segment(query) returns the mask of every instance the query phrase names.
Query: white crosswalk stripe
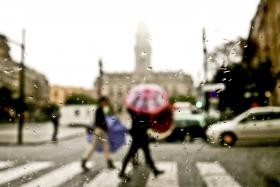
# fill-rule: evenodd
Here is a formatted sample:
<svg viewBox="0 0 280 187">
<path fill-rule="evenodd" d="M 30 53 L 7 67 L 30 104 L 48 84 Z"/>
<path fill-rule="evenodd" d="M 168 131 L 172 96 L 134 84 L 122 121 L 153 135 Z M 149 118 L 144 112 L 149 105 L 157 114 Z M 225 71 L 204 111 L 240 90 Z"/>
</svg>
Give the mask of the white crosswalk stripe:
<svg viewBox="0 0 280 187">
<path fill-rule="evenodd" d="M 79 161 L 74 161 L 76 162 L 69 163 L 57 168 L 37 177 L 26 183 L 21 185 L 21 187 L 54 187 L 63 186 L 64 183 L 70 182 L 74 177 L 82 174 L 82 169 Z M 224 186 L 231 187 L 242 187 L 231 175 L 229 175 L 219 162 L 197 162 L 195 164 L 199 172 L 207 187 L 220 187 Z M 44 161 L 40 162 L 32 162 L 19 166 L 15 166 L 17 162 L 9 161 L 0 161 L 0 168 L 3 169 L 0 173 L 0 185 L 6 184 L 9 182 L 15 182 L 25 176 L 54 166 L 53 162 Z M 166 172 L 155 179 L 151 171 L 147 179 L 145 187 L 161 187 L 166 186 L 175 187 L 179 187 L 179 179 L 177 162 L 170 161 L 166 161 L 162 162 L 156 162 L 157 168 Z M 118 176 L 119 169 L 111 170 L 107 169 L 103 169 L 94 177 L 88 182 L 83 181 L 83 187 L 118 187 L 121 182 Z M 117 168 L 121 168 L 121 162 L 115 162 Z M 130 164 L 127 169 L 127 172 L 131 171 L 132 167 Z M 94 162 L 87 163 L 93 167 Z"/>
<path fill-rule="evenodd" d="M 87 184 L 84 185 L 84 187 L 118 187 L 121 181 L 118 176 L 119 171 L 116 169 L 114 170 L 104 169 L 93 179 Z M 119 168 L 121 167 L 121 163 L 120 162 L 116 162 L 115 164 L 117 168 Z M 132 167 L 129 165 L 128 165 L 127 169 L 128 173 L 130 171 Z"/>
<path fill-rule="evenodd" d="M 199 172 L 207 186 L 210 187 L 225 187 L 223 186 L 232 187 L 240 187 L 242 186 L 233 179 L 220 164 L 219 162 L 199 162 L 197 163 L 196 164 L 196 168 L 197 166 Z"/>
<path fill-rule="evenodd" d="M 0 161 L 0 169 L 3 169 L 11 167 L 15 164 L 14 163 L 13 161 Z"/>
<path fill-rule="evenodd" d="M 149 187 L 162 187 L 166 186 L 175 187 L 179 187 L 178 176 L 178 172 L 177 163 L 175 162 L 157 162 L 157 166 L 160 170 L 164 170 L 164 174 L 161 175 L 156 178 L 152 177 L 151 174 L 153 173 L 150 173 L 146 186 Z"/>
<path fill-rule="evenodd" d="M 38 187 L 36 186 L 45 187 L 56 187 L 70 180 L 75 176 L 83 172 L 82 168 L 81 167 L 80 162 L 72 162 L 72 163 L 65 165 L 55 170 L 32 181 L 21 186 L 22 187 Z M 94 164 L 92 163 L 87 163 L 92 166 Z"/>
<path fill-rule="evenodd" d="M 31 163 L 24 164 L 24 165 L 13 168 L 8 169 L 0 172 L 0 185 L 4 184 L 11 181 L 15 180 L 25 175 L 26 175 L 42 170 L 47 168 L 51 166 L 52 166 L 52 162 L 29 162 Z"/>
</svg>

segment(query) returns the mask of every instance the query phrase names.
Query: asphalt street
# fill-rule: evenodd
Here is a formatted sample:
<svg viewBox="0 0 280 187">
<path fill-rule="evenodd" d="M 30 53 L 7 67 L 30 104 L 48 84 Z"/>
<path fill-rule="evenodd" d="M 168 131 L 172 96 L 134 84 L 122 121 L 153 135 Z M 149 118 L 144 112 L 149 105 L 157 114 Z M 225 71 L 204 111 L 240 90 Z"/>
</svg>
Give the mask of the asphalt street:
<svg viewBox="0 0 280 187">
<path fill-rule="evenodd" d="M 277 186 L 276 179 L 280 173 L 279 167 L 280 159 L 280 148 L 279 144 L 273 145 L 260 144 L 240 145 L 230 148 L 215 146 L 207 144 L 201 141 L 196 141 L 193 143 L 184 143 L 180 142 L 172 143 L 152 143 L 150 146 L 152 150 L 152 155 L 155 160 L 158 167 L 165 170 L 165 174 L 155 179 L 145 166 L 142 153 L 140 153 L 140 157 L 142 164 L 136 168 L 131 167 L 127 170 L 133 179 L 127 183 L 120 182 L 117 176 L 118 170 L 106 170 L 106 164 L 101 153 L 94 154 L 91 161 L 91 169 L 88 173 L 83 173 L 80 167 L 80 162 L 81 156 L 87 145 L 85 137 L 79 137 L 68 140 L 61 141 L 57 144 L 46 144 L 34 146 L 4 146 L 0 147 L 0 186 L 68 186 L 97 186 L 101 187 L 106 186 L 164 186 L 179 186 L 183 187 L 188 186 L 258 186 Z M 125 145 L 112 155 L 119 169 L 123 158 L 129 145 Z"/>
</svg>

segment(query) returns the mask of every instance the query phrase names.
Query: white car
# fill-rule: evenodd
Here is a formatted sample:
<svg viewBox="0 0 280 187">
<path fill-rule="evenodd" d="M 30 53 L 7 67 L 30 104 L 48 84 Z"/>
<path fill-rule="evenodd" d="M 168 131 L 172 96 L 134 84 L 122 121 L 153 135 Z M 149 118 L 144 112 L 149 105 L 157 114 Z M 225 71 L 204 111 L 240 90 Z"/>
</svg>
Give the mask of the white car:
<svg viewBox="0 0 280 187">
<path fill-rule="evenodd" d="M 222 145 L 226 145 L 233 146 L 237 140 L 256 140 L 260 141 L 271 140 L 280 140 L 280 107 L 255 107 L 257 108 L 252 108 L 244 112 L 237 116 L 233 119 L 229 121 L 220 122 L 212 125 L 207 129 L 206 134 L 208 138 L 211 143 L 219 143 Z"/>
</svg>

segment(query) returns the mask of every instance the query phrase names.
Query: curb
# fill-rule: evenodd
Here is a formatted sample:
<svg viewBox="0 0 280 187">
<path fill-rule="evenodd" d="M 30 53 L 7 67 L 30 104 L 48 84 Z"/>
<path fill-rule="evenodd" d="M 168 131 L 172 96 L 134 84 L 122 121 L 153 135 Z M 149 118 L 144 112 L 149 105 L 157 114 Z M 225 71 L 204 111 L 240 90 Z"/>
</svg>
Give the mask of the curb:
<svg viewBox="0 0 280 187">
<path fill-rule="evenodd" d="M 15 142 L 0 142 L 0 147 L 11 146 L 15 147 L 18 146 L 38 146 L 46 144 L 58 144 L 59 142 L 68 140 L 84 136 L 84 134 L 76 134 L 74 135 L 70 135 L 66 137 L 60 138 L 57 142 L 53 142 L 50 140 L 45 140 L 33 142 L 24 142 L 21 144 L 19 144 Z"/>
</svg>

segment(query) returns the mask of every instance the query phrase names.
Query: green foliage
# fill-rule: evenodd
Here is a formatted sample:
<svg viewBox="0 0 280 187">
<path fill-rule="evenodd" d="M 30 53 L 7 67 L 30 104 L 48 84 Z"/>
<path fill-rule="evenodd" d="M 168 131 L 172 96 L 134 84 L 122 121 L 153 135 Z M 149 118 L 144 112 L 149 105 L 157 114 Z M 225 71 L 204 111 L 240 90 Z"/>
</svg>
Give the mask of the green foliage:
<svg viewBox="0 0 280 187">
<path fill-rule="evenodd" d="M 214 66 L 217 68 L 222 67 L 220 66 L 231 65 L 236 63 L 240 63 L 242 61 L 242 57 L 245 49 L 247 49 L 243 47 L 246 46 L 246 40 L 242 38 L 238 38 L 237 40 L 228 41 L 217 47 L 213 50 L 209 52 L 208 57 L 208 65 L 210 66 Z"/>
<path fill-rule="evenodd" d="M 65 104 L 65 105 L 76 104 L 95 104 L 97 103 L 96 100 L 89 96 L 82 94 L 74 94 L 70 96 L 66 99 Z"/>
<path fill-rule="evenodd" d="M 6 87 L 1 87 L 0 90 L 0 107 L 13 107 L 14 103 L 15 105 L 15 101 L 12 97 L 12 91 Z"/>
<path fill-rule="evenodd" d="M 196 102 L 196 98 L 192 96 L 182 95 L 177 95 L 175 96 L 171 96 L 169 99 L 169 101 L 174 103 L 175 102 L 190 102 L 191 104 L 195 104 Z"/>
<path fill-rule="evenodd" d="M 47 119 L 58 118 L 60 117 L 60 114 L 59 110 L 60 108 L 57 104 L 53 103 L 49 103 L 49 104 L 43 107 L 42 106 L 42 110 L 43 116 L 44 114 Z"/>
<path fill-rule="evenodd" d="M 1 87 L 0 90 L 0 121 L 6 122 L 9 121 L 14 121 L 15 119 L 15 111 L 14 109 L 16 105 L 16 99 L 15 99 L 11 96 L 13 95 L 13 91 L 6 87 Z"/>
</svg>

